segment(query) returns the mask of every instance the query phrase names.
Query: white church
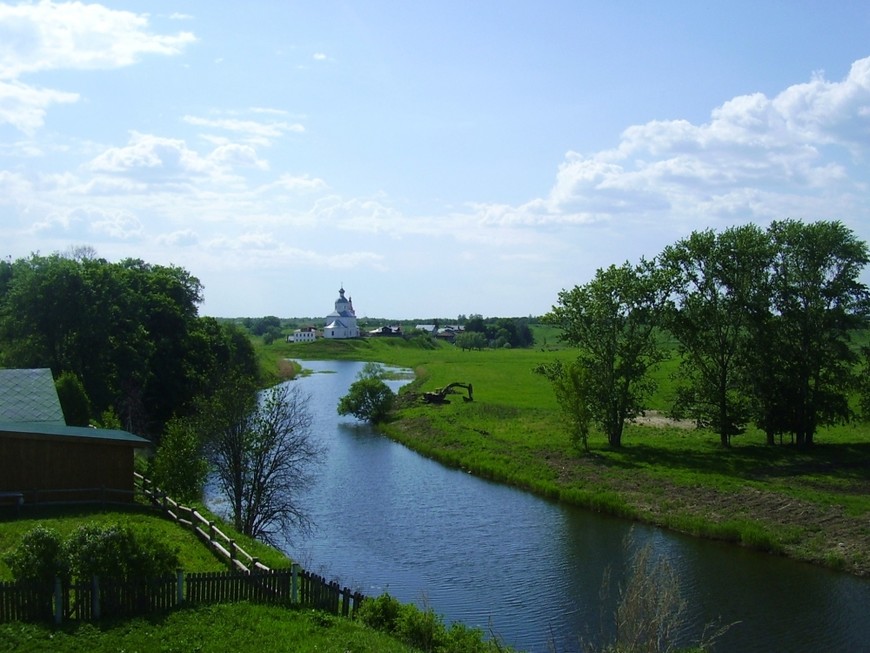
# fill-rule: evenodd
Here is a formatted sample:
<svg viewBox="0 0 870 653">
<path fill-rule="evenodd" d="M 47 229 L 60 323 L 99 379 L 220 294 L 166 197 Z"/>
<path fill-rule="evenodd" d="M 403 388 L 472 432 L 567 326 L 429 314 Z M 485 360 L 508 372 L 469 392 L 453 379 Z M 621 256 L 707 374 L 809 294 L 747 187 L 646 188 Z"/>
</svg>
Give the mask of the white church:
<svg viewBox="0 0 870 653">
<path fill-rule="evenodd" d="M 360 334 L 351 297 L 345 298 L 345 290 L 342 286 L 339 291 L 339 297 L 335 302 L 335 310 L 326 317 L 326 324 L 323 330 L 323 338 L 342 339 L 359 337 Z"/>
</svg>

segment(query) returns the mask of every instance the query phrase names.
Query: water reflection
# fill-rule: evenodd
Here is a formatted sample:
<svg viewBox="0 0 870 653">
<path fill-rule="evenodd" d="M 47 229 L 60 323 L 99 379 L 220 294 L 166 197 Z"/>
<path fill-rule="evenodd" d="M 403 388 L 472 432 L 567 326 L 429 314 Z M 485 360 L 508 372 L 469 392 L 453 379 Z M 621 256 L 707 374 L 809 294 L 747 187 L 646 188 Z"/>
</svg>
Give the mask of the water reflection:
<svg viewBox="0 0 870 653">
<path fill-rule="evenodd" d="M 320 372 L 296 381 L 310 394 L 316 432 L 328 448 L 327 461 L 308 501 L 318 527 L 311 539 L 286 544 L 287 552 L 311 569 L 373 596 L 387 590 L 402 601 L 425 602 L 447 618 L 496 632 L 506 643 L 530 651 L 548 651 L 553 641 L 560 652 L 579 650 L 578 636 L 594 640 L 602 629 L 602 614 L 612 613 L 615 590 L 603 606 L 601 600 L 602 575 L 609 567 L 613 572 L 612 591 L 623 580 L 626 561 L 634 549 L 648 543 L 669 561 L 680 577 L 690 620 L 689 634 L 699 636 L 704 624 L 720 616 L 724 623 L 739 621 L 720 642 L 719 651 L 870 651 L 870 622 L 865 618 L 870 601 L 870 582 L 785 560 L 695 539 L 553 503 L 439 465 L 373 432 L 365 425 L 337 416 L 336 405 L 363 366 L 359 362 L 305 362 L 303 366 Z M 633 538 L 627 551 L 624 545 L 630 530 Z"/>
</svg>

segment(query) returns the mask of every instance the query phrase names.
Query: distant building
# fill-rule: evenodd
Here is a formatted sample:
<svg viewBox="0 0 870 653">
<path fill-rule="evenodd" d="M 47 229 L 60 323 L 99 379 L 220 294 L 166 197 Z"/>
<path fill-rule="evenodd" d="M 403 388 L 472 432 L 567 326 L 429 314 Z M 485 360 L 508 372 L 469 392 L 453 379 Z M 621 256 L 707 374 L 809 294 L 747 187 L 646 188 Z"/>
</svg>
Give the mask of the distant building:
<svg viewBox="0 0 870 653">
<path fill-rule="evenodd" d="M 402 329 L 400 325 L 395 325 L 393 326 L 382 326 L 369 331 L 368 335 L 372 337 L 391 337 L 402 336 Z"/>
<path fill-rule="evenodd" d="M 360 337 L 360 332 L 357 323 L 356 317 L 351 298 L 345 298 L 345 291 L 343 287 L 339 291 L 339 297 L 335 302 L 335 310 L 326 317 L 326 324 L 323 331 L 324 338 L 335 339 L 344 339 Z"/>
<path fill-rule="evenodd" d="M 305 342 L 314 342 L 317 337 L 317 329 L 313 325 L 295 330 L 292 334 L 287 337 L 287 341 L 296 343 Z"/>
</svg>

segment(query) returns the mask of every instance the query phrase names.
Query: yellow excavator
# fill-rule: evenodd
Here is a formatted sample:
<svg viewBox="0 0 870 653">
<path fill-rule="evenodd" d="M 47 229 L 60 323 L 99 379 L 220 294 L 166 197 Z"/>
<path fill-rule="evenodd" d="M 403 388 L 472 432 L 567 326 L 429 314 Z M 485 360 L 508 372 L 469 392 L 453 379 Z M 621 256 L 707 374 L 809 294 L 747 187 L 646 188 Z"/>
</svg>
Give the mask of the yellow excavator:
<svg viewBox="0 0 870 653">
<path fill-rule="evenodd" d="M 473 388 L 471 383 L 453 382 L 442 388 L 437 388 L 436 390 L 424 393 L 423 397 L 426 403 L 437 404 L 449 403 L 448 394 L 459 394 L 459 388 L 463 388 L 467 390 L 467 396 L 462 397 L 465 402 L 469 402 L 473 401 Z"/>
</svg>

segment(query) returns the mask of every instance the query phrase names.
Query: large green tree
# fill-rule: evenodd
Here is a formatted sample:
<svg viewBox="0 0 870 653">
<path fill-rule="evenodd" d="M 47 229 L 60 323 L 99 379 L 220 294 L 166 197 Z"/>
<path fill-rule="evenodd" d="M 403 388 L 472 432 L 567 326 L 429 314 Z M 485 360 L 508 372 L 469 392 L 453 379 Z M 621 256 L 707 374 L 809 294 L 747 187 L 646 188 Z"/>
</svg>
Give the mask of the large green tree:
<svg viewBox="0 0 870 653">
<path fill-rule="evenodd" d="M 855 373 L 858 356 L 851 339 L 858 329 L 866 328 L 870 305 L 870 294 L 866 285 L 860 281 L 860 274 L 869 261 L 867 245 L 840 221 L 820 221 L 808 223 L 792 220 L 772 222 L 769 232 L 775 251 L 771 273 L 771 311 L 765 335 L 757 354 L 758 367 L 764 367 L 770 352 L 776 352 L 765 380 L 768 391 L 760 399 L 773 403 L 761 406 L 762 426 L 769 433 L 793 433 L 798 446 L 812 445 L 818 427 L 850 417 L 849 396 L 859 383 Z"/>
<path fill-rule="evenodd" d="M 674 280 L 674 305 L 667 315 L 667 326 L 679 342 L 682 358 L 676 412 L 689 415 L 698 423 L 711 428 L 718 433 L 723 446 L 728 446 L 732 435 L 741 433 L 751 417 L 752 403 L 747 374 L 751 337 L 768 312 L 769 294 L 768 273 L 773 251 L 767 233 L 753 225 L 729 228 L 718 235 L 712 230 L 696 232 L 664 250 L 659 260 Z"/>
<path fill-rule="evenodd" d="M 611 447 L 621 447 L 625 421 L 642 413 L 645 401 L 655 386 L 647 372 L 663 358 L 656 338 L 662 312 L 669 295 L 670 286 L 667 278 L 654 262 L 643 260 L 637 265 L 625 264 L 598 270 L 590 282 L 559 293 L 558 303 L 546 317 L 547 321 L 562 328 L 562 341 L 579 348 L 578 364 L 582 369 L 583 387 L 586 393 L 585 403 L 593 420 L 601 426 Z"/>
</svg>

